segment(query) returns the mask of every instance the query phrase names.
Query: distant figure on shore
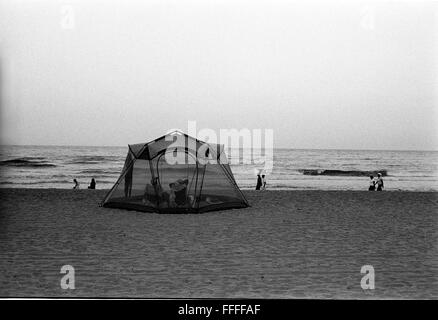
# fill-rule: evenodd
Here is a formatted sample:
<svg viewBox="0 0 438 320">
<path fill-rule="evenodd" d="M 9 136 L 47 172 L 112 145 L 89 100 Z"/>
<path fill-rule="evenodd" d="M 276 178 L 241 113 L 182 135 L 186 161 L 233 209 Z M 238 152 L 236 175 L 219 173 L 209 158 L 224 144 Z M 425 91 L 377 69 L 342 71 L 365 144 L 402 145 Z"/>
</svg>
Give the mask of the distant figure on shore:
<svg viewBox="0 0 438 320">
<path fill-rule="evenodd" d="M 80 187 L 80 186 L 79 182 L 75 179 L 73 179 L 74 184 L 73 189 L 79 189 Z"/>
<path fill-rule="evenodd" d="M 266 181 L 264 173 L 262 176 L 262 185 L 261 190 L 265 190 L 266 188 Z"/>
<path fill-rule="evenodd" d="M 374 178 L 374 176 L 370 175 L 369 189 L 367 190 L 371 191 L 375 191 L 375 187 L 376 181 Z"/>
<path fill-rule="evenodd" d="M 377 191 L 382 191 L 384 187 L 383 179 L 381 173 L 378 173 L 377 178 L 376 185 L 377 183 Z"/>
<path fill-rule="evenodd" d="M 96 187 L 96 183 L 94 178 L 92 178 L 89 187 L 88 185 L 88 189 L 95 189 Z"/>
<path fill-rule="evenodd" d="M 256 190 L 260 190 L 262 186 L 262 179 L 260 175 L 261 174 L 257 174 L 257 179 Z"/>
</svg>

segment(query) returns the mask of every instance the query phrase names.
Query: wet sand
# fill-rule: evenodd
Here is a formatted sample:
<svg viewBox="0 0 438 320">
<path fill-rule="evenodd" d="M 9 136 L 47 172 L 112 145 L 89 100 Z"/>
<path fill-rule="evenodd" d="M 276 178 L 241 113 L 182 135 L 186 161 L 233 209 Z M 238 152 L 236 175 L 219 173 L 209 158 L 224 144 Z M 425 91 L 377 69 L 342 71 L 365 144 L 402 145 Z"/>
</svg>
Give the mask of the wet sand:
<svg viewBox="0 0 438 320">
<path fill-rule="evenodd" d="M 424 192 L 285 191 L 245 191 L 252 208 L 185 215 L 165 215 L 104 208 L 97 206 L 107 191 L 101 190 L 75 190 L 0 189 L 0 297 L 77 297 L 222 298 L 306 298 L 401 299 L 438 299 L 438 193 Z M 60 286 L 62 265 L 72 265 L 75 269 L 75 290 L 63 290 Z M 363 290 L 360 285 L 362 276 L 360 272 L 362 265 L 372 265 L 375 270 L 375 290 Z"/>
</svg>

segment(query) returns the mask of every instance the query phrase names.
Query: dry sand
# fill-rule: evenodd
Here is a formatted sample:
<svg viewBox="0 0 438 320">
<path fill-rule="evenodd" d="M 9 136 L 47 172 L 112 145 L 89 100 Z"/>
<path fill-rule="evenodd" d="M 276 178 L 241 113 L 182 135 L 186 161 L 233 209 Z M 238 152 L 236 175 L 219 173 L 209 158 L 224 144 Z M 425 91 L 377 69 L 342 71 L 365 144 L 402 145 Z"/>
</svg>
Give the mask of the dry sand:
<svg viewBox="0 0 438 320">
<path fill-rule="evenodd" d="M 245 192 L 252 207 L 245 209 L 185 215 L 163 215 L 97 207 L 104 194 L 105 190 L 49 190 L 1 189 L 0 238 L 0 296 L 91 297 L 201 297 L 296 298 L 438 298 L 438 193 L 402 192 L 285 191 Z M 76 290 L 64 290 L 60 288 L 61 267 L 68 264 L 75 268 Z M 361 290 L 361 265 L 374 265 L 376 290 Z"/>
</svg>

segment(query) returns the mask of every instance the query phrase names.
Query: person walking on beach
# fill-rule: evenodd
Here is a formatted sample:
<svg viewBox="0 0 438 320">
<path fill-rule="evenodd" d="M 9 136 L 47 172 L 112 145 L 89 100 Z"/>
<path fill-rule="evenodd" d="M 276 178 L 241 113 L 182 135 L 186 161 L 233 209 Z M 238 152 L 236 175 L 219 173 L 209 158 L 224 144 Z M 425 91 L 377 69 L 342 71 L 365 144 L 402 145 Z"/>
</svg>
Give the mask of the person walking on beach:
<svg viewBox="0 0 438 320">
<path fill-rule="evenodd" d="M 262 186 L 262 179 L 260 175 L 261 174 L 257 174 L 257 179 L 256 190 L 260 190 L 260 189 Z"/>
<path fill-rule="evenodd" d="M 266 188 L 266 181 L 264 173 L 261 177 L 262 177 L 262 185 L 261 190 L 265 190 Z"/>
<path fill-rule="evenodd" d="M 378 173 L 377 178 L 376 185 L 377 183 L 377 191 L 382 191 L 384 187 L 383 179 L 381 173 Z"/>
<path fill-rule="evenodd" d="M 80 185 L 78 181 L 75 179 L 73 179 L 74 184 L 73 189 L 79 189 Z"/>
<path fill-rule="evenodd" d="M 369 189 L 367 190 L 371 191 L 375 191 L 376 179 L 375 181 L 374 176 L 370 175 Z"/>
<path fill-rule="evenodd" d="M 96 183 L 94 178 L 92 178 L 89 187 L 88 185 L 88 189 L 95 189 L 96 187 Z"/>
</svg>

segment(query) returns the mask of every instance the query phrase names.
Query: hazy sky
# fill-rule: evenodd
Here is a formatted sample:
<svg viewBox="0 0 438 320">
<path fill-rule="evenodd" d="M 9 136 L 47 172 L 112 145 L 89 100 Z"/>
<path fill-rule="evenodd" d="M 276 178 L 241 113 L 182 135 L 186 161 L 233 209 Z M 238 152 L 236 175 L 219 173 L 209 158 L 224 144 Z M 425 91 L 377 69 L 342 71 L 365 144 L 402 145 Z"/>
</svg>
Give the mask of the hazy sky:
<svg viewBox="0 0 438 320">
<path fill-rule="evenodd" d="M 0 0 L 0 19 L 1 143 L 6 144 L 95 145 L 124 145 L 148 140 L 161 135 L 171 128 L 187 129 L 187 121 L 196 119 L 198 128 L 274 129 L 275 147 L 308 148 L 401 149 L 438 150 L 438 18 L 436 2 L 333 2 L 329 4 L 277 1 L 34 1 Z"/>
</svg>

